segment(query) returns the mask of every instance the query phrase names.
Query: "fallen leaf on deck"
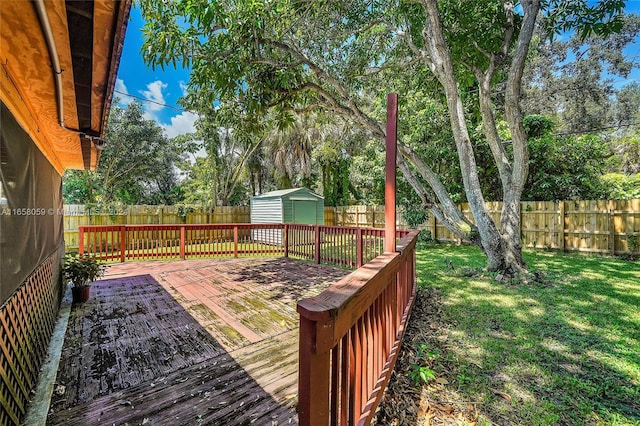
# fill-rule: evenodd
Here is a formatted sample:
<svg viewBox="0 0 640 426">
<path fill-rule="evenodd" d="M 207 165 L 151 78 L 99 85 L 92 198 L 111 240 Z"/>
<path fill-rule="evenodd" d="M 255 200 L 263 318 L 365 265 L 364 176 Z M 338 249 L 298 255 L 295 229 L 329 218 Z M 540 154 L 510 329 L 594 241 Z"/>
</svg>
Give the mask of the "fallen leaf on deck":
<svg viewBox="0 0 640 426">
<path fill-rule="evenodd" d="M 126 406 L 128 406 L 133 407 L 132 403 L 128 400 L 121 400 L 120 402 L 119 400 L 119 405 Z"/>
</svg>

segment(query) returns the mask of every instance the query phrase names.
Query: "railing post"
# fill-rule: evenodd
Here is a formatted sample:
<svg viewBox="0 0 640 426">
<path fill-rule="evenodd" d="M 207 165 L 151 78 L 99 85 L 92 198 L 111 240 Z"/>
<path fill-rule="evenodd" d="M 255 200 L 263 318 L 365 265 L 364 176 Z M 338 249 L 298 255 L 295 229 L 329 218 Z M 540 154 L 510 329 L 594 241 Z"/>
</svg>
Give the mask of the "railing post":
<svg viewBox="0 0 640 426">
<path fill-rule="evenodd" d="M 359 227 L 356 232 L 356 267 L 359 268 L 364 265 L 363 264 L 363 230 Z"/>
<path fill-rule="evenodd" d="M 329 385 L 330 351 L 323 351 L 317 354 L 317 329 L 318 323 L 301 315 L 300 320 L 299 353 L 298 407 L 298 422 L 300 426 L 325 426 L 329 424 Z"/>
<path fill-rule="evenodd" d="M 289 255 L 289 243 L 288 239 L 289 233 L 289 226 L 288 224 L 284 224 L 284 228 L 283 232 L 284 232 L 283 238 L 284 250 L 284 257 L 288 257 Z"/>
<path fill-rule="evenodd" d="M 184 225 L 180 226 L 180 256 L 181 260 L 185 260 L 186 256 L 185 244 L 186 236 L 186 229 Z"/>
<path fill-rule="evenodd" d="M 126 226 L 121 224 L 120 229 L 120 260 L 121 262 L 125 262 L 126 239 Z"/>
<path fill-rule="evenodd" d="M 237 225 L 234 225 L 233 229 L 234 247 L 234 258 L 237 258 L 238 256 L 238 229 Z"/>
<path fill-rule="evenodd" d="M 84 228 L 85 227 L 81 226 L 79 228 L 79 239 L 78 244 L 79 254 L 82 255 L 84 254 Z"/>
<path fill-rule="evenodd" d="M 320 252 L 321 245 L 320 242 L 320 229 L 318 225 L 315 225 L 314 230 L 315 228 L 315 262 L 316 264 L 320 264 L 320 257 L 321 259 Z"/>
</svg>

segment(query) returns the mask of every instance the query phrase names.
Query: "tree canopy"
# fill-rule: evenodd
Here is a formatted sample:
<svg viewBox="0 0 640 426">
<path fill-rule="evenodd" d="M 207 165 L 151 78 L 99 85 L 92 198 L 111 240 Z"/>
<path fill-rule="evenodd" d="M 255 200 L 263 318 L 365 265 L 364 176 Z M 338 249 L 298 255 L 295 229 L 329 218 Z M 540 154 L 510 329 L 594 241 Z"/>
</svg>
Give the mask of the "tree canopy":
<svg viewBox="0 0 640 426">
<path fill-rule="evenodd" d="M 140 103 L 133 102 L 124 109 L 116 107 L 111 110 L 107 126 L 105 138 L 106 142 L 96 171 L 67 171 L 62 189 L 65 201 L 70 203 L 99 204 L 107 205 L 116 202 L 127 204 L 173 204 L 181 198 L 175 166 L 179 156 L 174 144 L 164 135 L 164 131 L 155 121 L 146 119 Z"/>
<path fill-rule="evenodd" d="M 516 273 L 524 267 L 521 253 L 519 204 L 529 173 L 529 147 L 520 104 L 525 65 L 541 16 L 550 32 L 575 31 L 584 39 L 594 34 L 603 37 L 622 29 L 623 1 L 603 0 L 593 4 L 583 1 L 494 1 L 480 2 L 420 0 L 340 1 L 312 2 L 291 0 L 210 2 L 203 0 L 181 0 L 170 2 L 142 1 L 145 24 L 144 59 L 154 67 L 181 64 L 193 70 L 183 105 L 194 110 L 213 110 L 222 123 L 233 128 L 244 120 L 257 121 L 268 113 L 279 128 L 296 121 L 291 115 L 323 110 L 379 140 L 384 139 L 383 99 L 387 92 L 398 91 L 407 102 L 404 107 L 421 106 L 418 110 L 401 110 L 401 123 L 399 168 L 425 208 L 456 234 L 481 246 L 487 255 L 489 269 Z M 457 209 L 445 175 L 438 174 L 437 138 L 456 149 L 441 153 L 447 162 L 452 152 L 459 167 L 462 193 L 471 206 L 474 224 Z M 504 207 L 499 223 L 494 222 L 485 206 L 483 175 L 493 168 Z M 436 121 L 446 116 L 446 127 Z M 430 126 L 438 132 L 425 132 Z"/>
</svg>

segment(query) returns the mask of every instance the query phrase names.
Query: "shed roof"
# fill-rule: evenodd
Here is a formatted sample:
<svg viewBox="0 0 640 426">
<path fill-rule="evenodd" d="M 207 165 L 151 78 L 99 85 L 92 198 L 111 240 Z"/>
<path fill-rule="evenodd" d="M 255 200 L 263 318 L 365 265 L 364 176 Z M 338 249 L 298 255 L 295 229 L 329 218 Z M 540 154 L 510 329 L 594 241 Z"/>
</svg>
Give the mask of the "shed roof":
<svg viewBox="0 0 640 426">
<path fill-rule="evenodd" d="M 280 190 L 273 191 L 261 194 L 253 197 L 254 199 L 267 198 L 276 198 L 281 197 L 292 194 L 298 192 L 303 192 L 308 193 L 312 195 L 321 199 L 324 199 L 324 197 L 314 193 L 307 188 L 303 187 L 301 188 L 295 188 Z"/>
</svg>

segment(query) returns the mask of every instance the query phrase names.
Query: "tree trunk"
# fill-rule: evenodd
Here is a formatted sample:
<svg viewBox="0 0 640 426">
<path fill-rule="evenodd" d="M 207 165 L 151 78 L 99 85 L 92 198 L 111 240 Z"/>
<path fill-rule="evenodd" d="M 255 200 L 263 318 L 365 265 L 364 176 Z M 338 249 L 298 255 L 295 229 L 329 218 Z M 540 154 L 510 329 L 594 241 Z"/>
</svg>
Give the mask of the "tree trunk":
<svg viewBox="0 0 640 426">
<path fill-rule="evenodd" d="M 522 256 L 521 229 L 521 225 L 520 221 L 521 217 L 520 204 L 519 196 L 515 197 L 514 191 L 509 191 L 503 200 L 503 206 L 501 214 L 501 220 L 502 236 L 504 244 L 506 263 L 506 267 L 510 273 L 517 273 L 526 266 Z"/>
<path fill-rule="evenodd" d="M 489 141 L 499 172 L 502 184 L 504 205 L 500 222 L 500 230 L 490 215 L 483 197 L 472 144 L 469 136 L 463 104 L 459 90 L 451 54 L 443 33 L 437 0 L 424 0 L 422 4 L 427 17 L 423 31 L 423 40 L 429 55 L 425 59 L 426 64 L 444 88 L 451 126 L 456 146 L 462 174 L 465 193 L 475 220 L 482 247 L 487 257 L 489 270 L 502 271 L 510 275 L 518 274 L 525 266 L 521 252 L 520 223 L 520 198 L 528 170 L 528 160 L 527 142 L 519 106 L 522 73 L 540 4 L 538 0 L 530 0 L 522 5 L 525 11 L 525 16 L 509 73 L 505 95 L 506 115 L 512 135 L 513 160 L 510 164 L 496 130 L 489 95 L 490 82 L 500 57 L 487 54 L 490 64 L 486 71 L 473 70 L 480 84 L 480 97 L 484 131 Z M 508 20 L 505 30 L 505 40 L 502 51 L 505 55 L 513 34 L 512 21 Z M 511 3 L 505 5 L 508 15 L 514 11 Z"/>
</svg>

